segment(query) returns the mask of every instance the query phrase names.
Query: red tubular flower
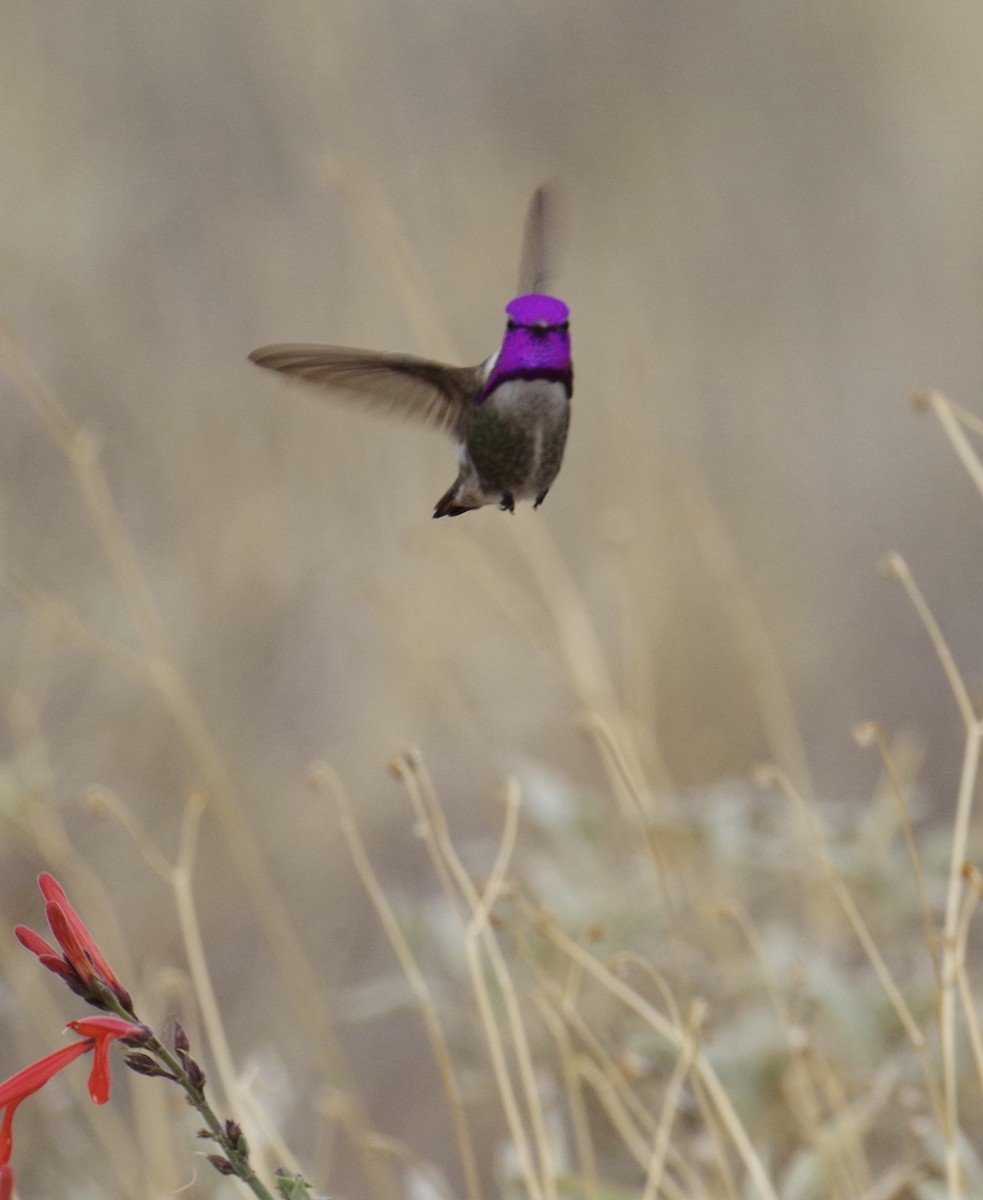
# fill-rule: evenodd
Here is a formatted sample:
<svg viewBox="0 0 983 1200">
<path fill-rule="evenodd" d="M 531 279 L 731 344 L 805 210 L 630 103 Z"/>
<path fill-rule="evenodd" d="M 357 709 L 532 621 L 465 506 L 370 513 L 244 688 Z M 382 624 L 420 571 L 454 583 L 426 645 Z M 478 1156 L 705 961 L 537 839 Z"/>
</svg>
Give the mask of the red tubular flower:
<svg viewBox="0 0 983 1200">
<path fill-rule="evenodd" d="M 4 1110 L 0 1128 L 0 1200 L 8 1200 L 12 1194 L 13 1174 L 8 1165 L 12 1149 L 12 1125 L 17 1108 L 24 1099 L 40 1089 L 55 1075 L 73 1061 L 89 1051 L 94 1050 L 93 1063 L 88 1084 L 90 1096 L 95 1103 L 103 1105 L 109 1098 L 111 1082 L 109 1048 L 113 1041 L 121 1038 L 140 1045 L 151 1033 L 145 1026 L 112 1016 L 95 1016 L 70 1022 L 69 1026 L 81 1039 L 47 1055 L 0 1083 L 0 1109 Z"/>
<path fill-rule="evenodd" d="M 111 1043 L 117 1039 L 142 1040 L 149 1032 L 145 1026 L 110 1016 L 96 1016 L 69 1022 L 69 1029 L 90 1040 L 94 1047 L 94 1059 L 88 1082 L 89 1095 L 95 1104 L 103 1104 L 109 1100 L 111 1081 L 109 1050 Z"/>
<path fill-rule="evenodd" d="M 50 929 L 61 950 L 61 954 L 30 928 L 18 924 L 14 932 L 23 945 L 37 956 L 43 966 L 62 977 L 71 989 L 96 1007 L 109 1008 L 105 994 L 107 989 L 125 1010 L 132 1011 L 132 1000 L 112 970 L 89 931 L 68 900 L 63 888 L 50 874 L 42 873 L 37 880 L 46 901 L 46 914 Z"/>
<path fill-rule="evenodd" d="M 34 1062 L 0 1084 L 0 1107 L 5 1111 L 0 1125 L 0 1169 L 9 1163 L 12 1146 L 12 1124 L 17 1107 L 28 1096 L 39 1090 L 56 1074 L 70 1063 L 92 1048 L 96 1043 L 93 1038 L 87 1037 L 80 1041 L 64 1047 Z M 0 1200 L 4 1193 L 0 1192 Z"/>
</svg>

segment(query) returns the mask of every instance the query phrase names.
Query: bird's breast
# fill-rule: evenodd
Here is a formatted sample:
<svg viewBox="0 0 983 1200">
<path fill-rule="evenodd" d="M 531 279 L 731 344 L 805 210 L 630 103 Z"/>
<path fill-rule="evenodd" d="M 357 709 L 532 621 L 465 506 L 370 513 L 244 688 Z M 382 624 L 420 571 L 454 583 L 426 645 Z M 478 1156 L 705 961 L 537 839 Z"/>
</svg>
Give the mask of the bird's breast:
<svg viewBox="0 0 983 1200">
<path fill-rule="evenodd" d="M 511 379 L 501 382 L 485 399 L 482 403 L 503 416 L 518 418 L 524 422 L 547 423 L 563 419 L 570 405 L 566 389 L 562 382 L 542 379 Z"/>
<path fill-rule="evenodd" d="M 569 400 L 565 386 L 560 381 L 534 380 L 505 380 L 474 408 L 466 441 L 466 453 L 484 484 L 507 488 L 518 499 L 534 496 L 546 488 L 555 476 L 561 462 L 569 418 Z"/>
</svg>

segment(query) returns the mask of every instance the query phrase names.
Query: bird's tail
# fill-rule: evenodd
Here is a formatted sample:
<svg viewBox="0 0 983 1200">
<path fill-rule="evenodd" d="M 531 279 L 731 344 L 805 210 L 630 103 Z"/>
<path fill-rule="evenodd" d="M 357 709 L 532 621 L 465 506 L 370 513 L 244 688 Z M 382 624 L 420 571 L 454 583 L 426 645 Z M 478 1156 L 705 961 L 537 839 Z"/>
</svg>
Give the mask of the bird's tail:
<svg viewBox="0 0 983 1200">
<path fill-rule="evenodd" d="M 461 481 L 460 475 L 443 496 L 438 500 L 433 514 L 434 518 L 457 516 L 472 510 L 473 506 L 458 504 Z"/>
</svg>

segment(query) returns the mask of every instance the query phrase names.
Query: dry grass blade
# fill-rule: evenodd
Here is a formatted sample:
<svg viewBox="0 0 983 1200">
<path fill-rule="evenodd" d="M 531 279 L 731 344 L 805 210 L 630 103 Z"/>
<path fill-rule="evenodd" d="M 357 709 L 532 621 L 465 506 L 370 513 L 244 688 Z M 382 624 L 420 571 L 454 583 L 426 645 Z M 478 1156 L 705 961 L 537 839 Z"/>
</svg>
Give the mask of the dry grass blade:
<svg viewBox="0 0 983 1200">
<path fill-rule="evenodd" d="M 963 1188 L 960 1147 L 956 1013 L 957 978 L 965 966 L 959 957 L 959 925 L 974 798 L 978 784 L 983 723 L 977 715 L 966 683 L 936 619 L 901 556 L 893 553 L 885 559 L 887 572 L 901 581 L 932 643 L 957 702 L 965 727 L 965 737 L 951 846 L 943 927 L 943 950 L 939 1015 L 941 1047 L 944 1111 L 942 1125 L 945 1140 L 947 1189 L 950 1200 L 956 1200 Z M 946 401 L 936 392 L 928 399 L 983 494 L 983 469 L 968 444 Z"/>
<path fill-rule="evenodd" d="M 865 746 L 873 743 L 877 746 L 888 782 L 890 795 L 895 805 L 901 827 L 903 831 L 917 891 L 923 924 L 925 943 L 936 978 L 936 984 L 940 984 L 940 971 L 938 958 L 939 934 L 932 916 L 921 859 L 906 797 L 906 789 L 882 728 L 875 723 L 870 722 L 854 727 L 854 737 L 859 745 Z"/>
<path fill-rule="evenodd" d="M 540 927 L 545 937 L 605 987 L 629 1009 L 634 1012 L 679 1053 L 687 1046 L 686 1031 L 676 1026 L 553 923 L 546 923 Z M 763 1200 L 779 1200 L 761 1160 L 726 1091 L 711 1064 L 701 1052 L 695 1056 L 693 1066 L 695 1075 L 705 1089 L 735 1149 L 743 1162 L 752 1183 Z M 530 917 L 535 921 L 535 913 L 527 910 Z"/>
<path fill-rule="evenodd" d="M 942 667 L 966 727 L 970 728 L 976 724 L 976 714 L 968 689 L 942 631 L 903 557 L 895 551 L 882 557 L 879 567 L 886 576 L 900 582 L 923 625 Z"/>
<path fill-rule="evenodd" d="M 826 846 L 822 831 L 814 814 L 807 803 L 784 774 L 776 768 L 764 768 L 759 773 L 759 779 L 776 783 L 786 797 L 791 801 L 807 823 L 814 850 L 826 873 L 829 883 L 893 1006 L 900 1022 L 913 1046 L 922 1054 L 925 1049 L 925 1038 L 889 969 L 847 886 L 840 877 Z"/>
<path fill-rule="evenodd" d="M 475 887 L 456 852 L 440 803 L 420 758 L 403 757 L 405 771 L 401 776 L 415 785 L 407 788 L 422 827 L 427 829 L 434 851 L 440 855 L 453 904 L 455 895 L 463 899 L 467 915 L 464 940 L 471 981 L 502 1104 L 525 1184 L 533 1200 L 556 1200 L 556 1177 L 551 1165 L 550 1144 L 524 1022 L 512 979 L 490 925 L 485 897 Z M 514 793 L 508 809 L 495 873 L 501 882 L 514 842 L 518 795 Z M 504 1028 L 498 1017 L 488 981 L 489 968 L 505 1010 Z M 515 1058 L 519 1083 L 517 1090 L 509 1065 L 509 1046 Z M 532 1138 L 526 1137 L 527 1122 Z"/>
<path fill-rule="evenodd" d="M 338 810 L 340 826 L 347 842 L 354 865 L 418 1004 L 448 1104 L 469 1200 L 481 1200 L 482 1192 L 471 1130 L 456 1069 L 430 989 L 377 877 L 358 829 L 349 797 L 334 771 L 327 767 L 320 767 L 311 772 L 312 782 L 324 793 L 330 795 Z"/>
<path fill-rule="evenodd" d="M 940 392 L 932 391 L 925 393 L 919 393 L 914 399 L 916 407 L 927 408 L 936 416 L 960 460 L 980 494 L 983 496 L 983 464 L 965 435 L 963 425 L 979 433 L 983 427 L 979 419 L 952 404 L 950 400 Z"/>
<path fill-rule="evenodd" d="M 954 960 L 963 1012 L 979 1086 L 983 1091 L 983 1033 L 981 1033 L 979 1013 L 967 970 L 969 933 L 972 919 L 983 892 L 983 877 L 975 866 L 967 863 L 963 870 L 968 883 L 958 921 Z"/>
<path fill-rule="evenodd" d="M 679 1109 L 683 1088 L 699 1050 L 699 1037 L 707 1006 L 701 1001 L 695 1001 L 687 1023 L 689 1035 L 666 1084 L 663 1099 L 662 1109 L 659 1115 L 657 1133 L 648 1168 L 641 1200 L 656 1200 L 662 1186 L 672 1131 Z"/>
<path fill-rule="evenodd" d="M 581 1067 L 565 1024 L 545 994 L 537 991 L 532 994 L 532 1001 L 540 1017 L 556 1044 L 578 1163 L 578 1176 L 582 1183 L 585 1200 L 600 1200 L 601 1193 L 597 1157 L 594 1147 L 590 1119 L 583 1091 Z"/>
</svg>

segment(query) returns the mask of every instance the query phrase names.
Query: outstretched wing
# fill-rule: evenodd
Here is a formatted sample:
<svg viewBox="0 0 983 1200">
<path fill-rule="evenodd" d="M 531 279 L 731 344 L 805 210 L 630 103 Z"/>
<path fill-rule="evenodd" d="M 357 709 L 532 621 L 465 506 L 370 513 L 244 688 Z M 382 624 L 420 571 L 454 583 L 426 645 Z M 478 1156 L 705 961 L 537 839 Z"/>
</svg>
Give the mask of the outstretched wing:
<svg viewBox="0 0 983 1200">
<path fill-rule="evenodd" d="M 298 377 L 318 386 L 363 400 L 371 406 L 419 420 L 451 433 L 456 432 L 468 411 L 480 386 L 479 369 L 454 367 L 409 355 L 387 354 L 365 350 L 308 344 L 283 344 L 262 347 L 249 354 L 250 360 L 263 367 Z"/>
<path fill-rule="evenodd" d="M 518 286 L 520 294 L 549 293 L 549 281 L 554 271 L 552 259 L 552 243 L 555 233 L 555 189 L 547 184 L 543 184 L 535 190 L 528 207 L 522 246 Z"/>
</svg>

